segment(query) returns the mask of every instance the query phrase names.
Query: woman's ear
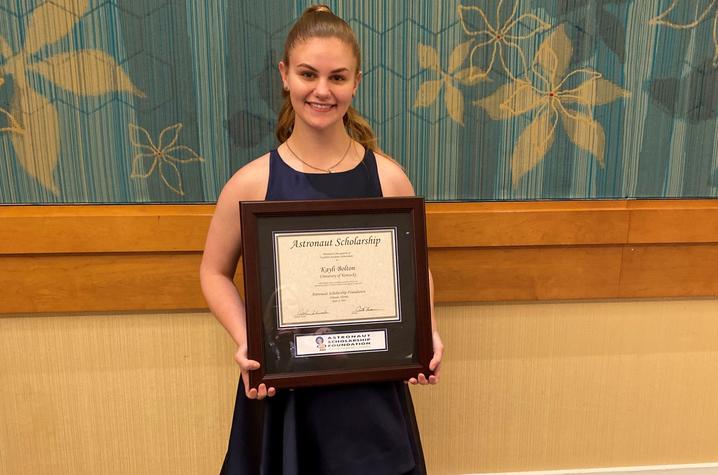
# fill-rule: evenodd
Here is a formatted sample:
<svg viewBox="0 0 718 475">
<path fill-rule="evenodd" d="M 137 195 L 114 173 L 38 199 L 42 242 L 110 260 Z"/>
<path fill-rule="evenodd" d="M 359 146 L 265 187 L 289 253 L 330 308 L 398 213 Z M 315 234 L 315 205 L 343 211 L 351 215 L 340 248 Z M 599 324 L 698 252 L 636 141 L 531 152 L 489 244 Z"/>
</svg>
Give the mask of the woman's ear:
<svg viewBox="0 0 718 475">
<path fill-rule="evenodd" d="M 287 66 L 283 61 L 279 61 L 278 67 L 282 80 L 283 84 L 283 88 L 286 92 L 290 89 L 288 87 L 287 76 Z"/>
<path fill-rule="evenodd" d="M 363 76 L 362 71 L 359 71 L 356 76 L 355 84 L 352 95 L 355 96 L 356 94 L 356 92 Z"/>
</svg>

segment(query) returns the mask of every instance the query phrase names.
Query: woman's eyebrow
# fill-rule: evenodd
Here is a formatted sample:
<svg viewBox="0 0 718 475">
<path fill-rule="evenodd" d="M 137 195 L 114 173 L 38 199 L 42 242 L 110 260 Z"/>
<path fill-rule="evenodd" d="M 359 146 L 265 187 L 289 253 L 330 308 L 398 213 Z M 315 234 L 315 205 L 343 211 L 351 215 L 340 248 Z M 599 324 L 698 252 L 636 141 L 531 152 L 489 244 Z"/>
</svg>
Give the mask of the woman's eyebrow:
<svg viewBox="0 0 718 475">
<path fill-rule="evenodd" d="M 302 63 L 297 65 L 298 68 L 303 67 L 315 72 L 319 72 L 317 71 L 319 70 L 310 65 L 305 63 Z M 331 73 L 348 72 L 349 70 L 348 68 L 344 67 L 343 68 L 339 68 L 331 71 Z"/>
</svg>

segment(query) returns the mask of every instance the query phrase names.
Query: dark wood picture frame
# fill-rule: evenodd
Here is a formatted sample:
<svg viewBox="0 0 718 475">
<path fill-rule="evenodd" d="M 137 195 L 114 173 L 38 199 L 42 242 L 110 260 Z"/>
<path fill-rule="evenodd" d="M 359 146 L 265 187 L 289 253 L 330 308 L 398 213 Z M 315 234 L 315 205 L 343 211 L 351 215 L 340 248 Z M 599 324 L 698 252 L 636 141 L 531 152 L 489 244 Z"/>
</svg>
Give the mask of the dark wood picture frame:
<svg viewBox="0 0 718 475">
<path fill-rule="evenodd" d="M 424 199 L 417 197 L 398 197 L 331 200 L 291 201 L 256 201 L 240 203 L 246 314 L 247 320 L 248 358 L 259 361 L 260 369 L 250 372 L 250 387 L 256 387 L 263 382 L 269 387 L 284 388 L 396 380 L 406 380 L 421 373 L 430 375 L 429 364 L 432 357 L 431 317 Z M 290 233 L 340 233 L 369 232 L 373 229 L 385 232 L 389 228 L 394 229 L 396 258 L 393 265 L 396 273 L 398 321 L 385 322 L 322 324 L 282 327 L 278 323 L 279 301 L 277 285 L 279 266 L 275 266 L 275 235 Z M 305 336 L 338 335 L 344 332 L 348 334 L 384 332 L 385 348 L 380 351 L 366 351 L 298 357 L 298 338 Z"/>
</svg>

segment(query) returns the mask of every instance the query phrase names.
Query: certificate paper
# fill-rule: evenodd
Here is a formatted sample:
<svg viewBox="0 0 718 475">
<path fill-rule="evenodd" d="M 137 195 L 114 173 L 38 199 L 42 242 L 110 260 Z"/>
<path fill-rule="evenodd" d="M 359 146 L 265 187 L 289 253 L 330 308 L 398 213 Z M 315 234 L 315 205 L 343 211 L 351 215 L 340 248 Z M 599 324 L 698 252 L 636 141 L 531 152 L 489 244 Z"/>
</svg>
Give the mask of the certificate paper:
<svg viewBox="0 0 718 475">
<path fill-rule="evenodd" d="M 399 293 L 395 228 L 374 228 L 346 231 L 294 232 L 273 232 L 278 312 L 278 328 L 344 324 L 363 324 L 375 322 L 400 321 L 400 298 Z"/>
</svg>

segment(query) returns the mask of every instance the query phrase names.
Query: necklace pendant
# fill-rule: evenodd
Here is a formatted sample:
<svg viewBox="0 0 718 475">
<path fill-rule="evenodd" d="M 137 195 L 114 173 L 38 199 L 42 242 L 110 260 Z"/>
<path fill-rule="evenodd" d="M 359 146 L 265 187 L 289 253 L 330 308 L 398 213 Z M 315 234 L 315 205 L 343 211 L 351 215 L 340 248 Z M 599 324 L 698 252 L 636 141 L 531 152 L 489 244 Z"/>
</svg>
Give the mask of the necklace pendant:
<svg viewBox="0 0 718 475">
<path fill-rule="evenodd" d="M 333 169 L 343 162 L 347 156 L 349 151 L 351 148 L 353 141 L 350 137 L 349 143 L 345 151 L 340 160 L 330 167 L 326 169 L 315 166 L 308 163 L 295 153 L 290 144 L 288 138 L 285 142 L 286 145 L 291 154 L 304 165 L 315 170 L 322 171 L 329 174 L 333 173 Z"/>
</svg>

